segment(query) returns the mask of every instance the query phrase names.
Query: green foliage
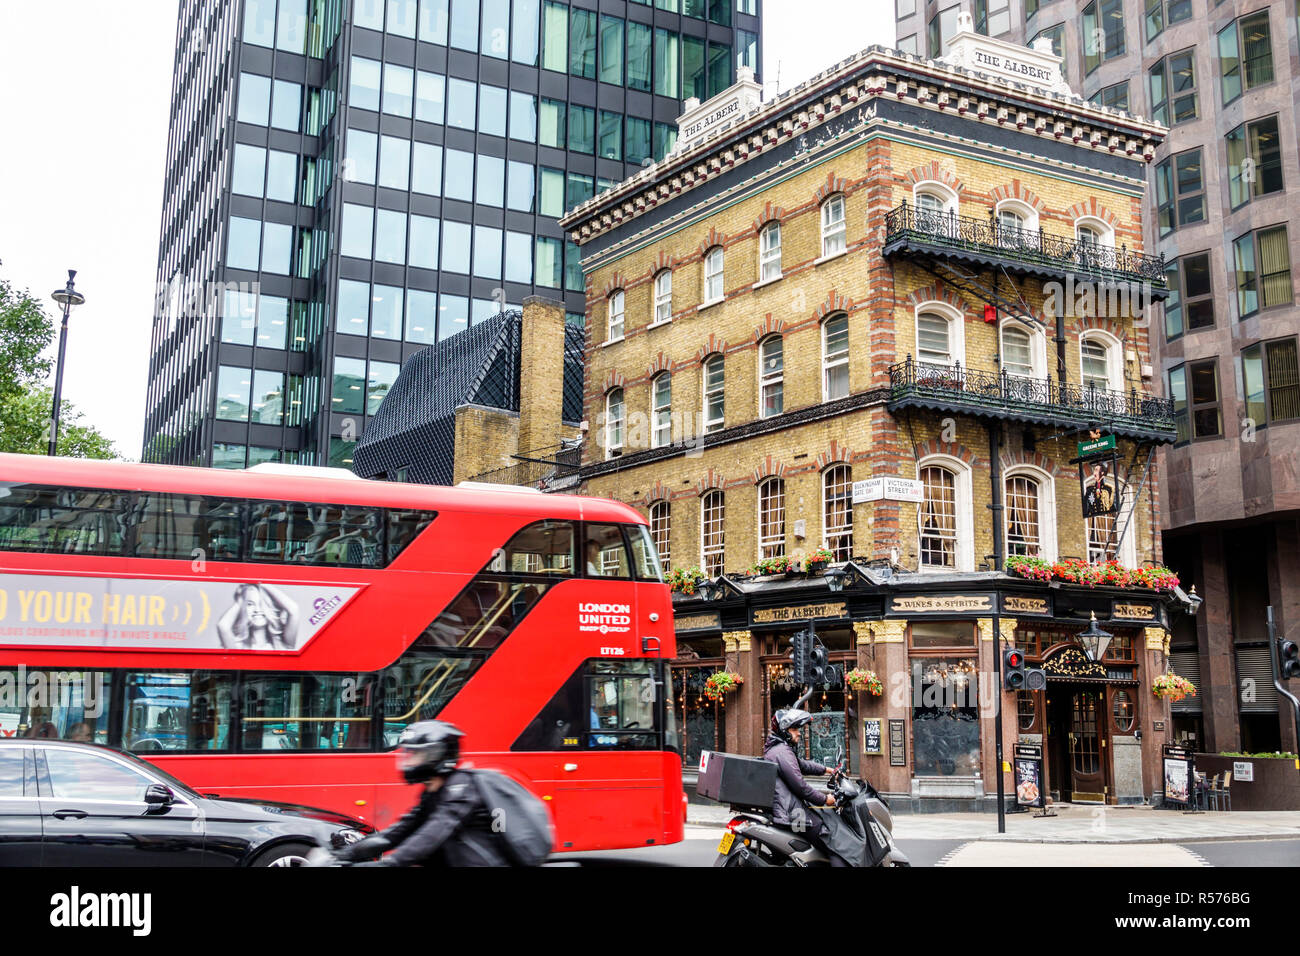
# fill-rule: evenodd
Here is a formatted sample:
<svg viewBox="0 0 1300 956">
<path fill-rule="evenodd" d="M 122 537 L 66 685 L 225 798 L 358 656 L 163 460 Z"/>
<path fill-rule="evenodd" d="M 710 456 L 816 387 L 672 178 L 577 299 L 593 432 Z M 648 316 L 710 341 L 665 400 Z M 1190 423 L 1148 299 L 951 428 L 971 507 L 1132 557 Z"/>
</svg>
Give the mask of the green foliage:
<svg viewBox="0 0 1300 956">
<path fill-rule="evenodd" d="M 44 381 L 52 371 L 53 361 L 41 356 L 54 338 L 54 322 L 44 311 L 40 303 L 25 291 L 19 292 L 7 281 L 0 279 L 0 400 L 15 396 Z"/>
<path fill-rule="evenodd" d="M 1232 757 L 1239 757 L 1255 759 L 1296 759 L 1297 754 L 1289 752 L 1261 752 L 1257 753 L 1235 752 L 1219 752 L 1219 756 Z"/>
<path fill-rule="evenodd" d="M 53 389 L 46 387 L 29 389 L 12 395 L 0 397 L 0 452 L 28 454 L 45 454 L 48 446 L 48 430 L 53 399 Z M 119 457 L 110 440 L 89 425 L 82 423 L 83 414 L 65 400 L 61 404 L 58 452 L 60 456 L 82 458 L 111 459 Z"/>
</svg>

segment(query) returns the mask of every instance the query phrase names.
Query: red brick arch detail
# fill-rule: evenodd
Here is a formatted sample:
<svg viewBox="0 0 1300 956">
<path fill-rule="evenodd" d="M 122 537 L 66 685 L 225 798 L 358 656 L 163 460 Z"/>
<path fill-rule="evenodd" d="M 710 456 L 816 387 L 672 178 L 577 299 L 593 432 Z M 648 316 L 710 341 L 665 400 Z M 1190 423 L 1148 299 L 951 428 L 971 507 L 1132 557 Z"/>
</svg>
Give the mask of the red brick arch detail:
<svg viewBox="0 0 1300 956">
<path fill-rule="evenodd" d="M 816 466 L 819 472 L 834 464 L 851 464 L 854 454 L 852 450 L 833 439 L 830 445 L 817 455 Z"/>
<path fill-rule="evenodd" d="M 1066 210 L 1066 216 L 1072 223 L 1083 217 L 1091 217 L 1104 221 L 1113 229 L 1119 230 L 1120 222 L 1117 217 L 1113 214 L 1094 196 L 1071 206 Z"/>
<path fill-rule="evenodd" d="M 769 223 L 774 221 L 779 222 L 786 217 L 786 212 L 783 207 L 775 206 L 770 201 L 765 204 L 763 211 L 754 219 L 753 226 L 756 233 Z"/>
<path fill-rule="evenodd" d="M 614 388 L 624 388 L 626 385 L 626 380 L 622 373 L 617 371 L 612 371 L 606 373 L 602 386 L 602 394 L 606 394 Z"/>
<path fill-rule="evenodd" d="M 909 301 L 914 309 L 927 302 L 939 301 L 958 310 L 964 320 L 971 318 L 966 302 L 956 290 L 951 289 L 941 282 L 937 281 L 933 284 L 914 290 L 909 296 Z"/>
<path fill-rule="evenodd" d="M 725 477 L 714 469 L 710 468 L 698 482 L 696 486 L 698 495 L 702 496 L 710 491 L 717 490 L 724 490 L 727 482 Z"/>
<path fill-rule="evenodd" d="M 836 176 L 832 171 L 828 176 L 826 183 L 817 189 L 814 198 L 816 203 L 820 205 L 825 199 L 833 195 L 846 192 L 848 185 L 846 178 Z"/>
<path fill-rule="evenodd" d="M 1108 317 L 1090 316 L 1076 316 L 1073 321 L 1072 328 L 1076 335 L 1081 337 L 1086 331 L 1095 330 L 1107 332 L 1124 346 L 1128 344 L 1129 338 L 1128 332 L 1122 324 Z"/>
<path fill-rule="evenodd" d="M 652 378 L 658 374 L 665 371 L 671 371 L 674 363 L 661 350 L 648 368 L 647 373 L 647 378 Z"/>
<path fill-rule="evenodd" d="M 628 281 L 621 272 L 615 271 L 611 277 L 606 282 L 603 287 L 602 296 L 608 298 L 613 292 L 627 287 Z"/>
<path fill-rule="evenodd" d="M 676 257 L 664 252 L 659 252 L 656 256 L 652 270 L 652 276 L 666 269 L 671 271 L 676 266 L 677 262 Z"/>
<path fill-rule="evenodd" d="M 702 256 L 710 249 L 717 246 L 725 246 L 728 236 L 711 227 L 706 237 L 698 247 L 698 252 Z"/>
<path fill-rule="evenodd" d="M 915 458 L 919 460 L 932 455 L 947 455 L 961 461 L 972 468 L 978 467 L 981 463 L 977 456 L 962 444 L 943 442 L 936 438 L 931 438 L 913 447 Z"/>
<path fill-rule="evenodd" d="M 1062 474 L 1061 470 L 1054 459 L 1037 452 L 1030 453 L 1022 451 L 1004 453 L 999 457 L 1004 471 L 1019 465 L 1028 465 L 1036 467 L 1048 473 L 1055 480 L 1061 478 Z"/>
<path fill-rule="evenodd" d="M 772 313 L 767 313 L 762 323 L 755 328 L 753 339 L 754 342 L 758 342 L 769 335 L 776 333 L 783 333 L 785 328 L 783 320 L 773 317 Z"/>
<path fill-rule="evenodd" d="M 671 494 L 662 481 L 657 480 L 642 499 L 641 503 L 644 507 L 648 508 L 656 502 L 670 500 Z"/>
<path fill-rule="evenodd" d="M 710 332 L 709 336 L 697 352 L 695 358 L 697 363 L 702 364 L 705 359 L 714 354 L 725 354 L 728 347 L 726 341 L 717 337 L 715 333 Z"/>
<path fill-rule="evenodd" d="M 1040 214 L 1046 212 L 1046 206 L 1037 194 L 1023 184 L 1017 179 L 1013 179 L 1009 185 L 995 187 L 990 193 L 990 197 L 994 205 L 1004 200 L 1012 199 L 1020 201 L 1033 208 Z"/>
<path fill-rule="evenodd" d="M 815 319 L 820 320 L 833 313 L 850 312 L 855 308 L 854 300 L 846 296 L 838 294 L 832 288 L 824 301 L 812 314 Z"/>
<path fill-rule="evenodd" d="M 767 455 L 752 472 L 752 483 L 756 486 L 766 479 L 771 477 L 784 478 L 788 468 L 784 462 L 776 462 L 772 455 Z"/>
<path fill-rule="evenodd" d="M 960 199 L 966 189 L 953 173 L 946 169 L 936 160 L 908 171 L 904 176 L 904 180 L 908 185 L 913 187 L 919 183 L 927 181 L 937 181 L 952 189 Z"/>
</svg>

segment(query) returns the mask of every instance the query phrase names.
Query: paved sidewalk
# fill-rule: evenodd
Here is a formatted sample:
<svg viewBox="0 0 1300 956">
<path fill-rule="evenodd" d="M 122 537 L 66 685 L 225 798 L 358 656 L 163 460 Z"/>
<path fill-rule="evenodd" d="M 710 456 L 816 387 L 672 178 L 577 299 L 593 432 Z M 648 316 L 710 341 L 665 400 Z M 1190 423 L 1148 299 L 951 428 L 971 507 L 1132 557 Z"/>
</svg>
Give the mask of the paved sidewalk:
<svg viewBox="0 0 1300 956">
<path fill-rule="evenodd" d="M 1143 806 L 1110 807 L 1065 804 L 1053 807 L 1056 817 L 1034 819 L 1029 813 L 1013 813 L 1006 815 L 1006 833 L 998 834 L 995 813 L 901 814 L 894 817 L 895 839 L 940 839 L 997 841 L 1024 843 L 1096 843 L 1121 844 L 1300 838 L 1300 812 L 1243 811 L 1187 813 L 1177 810 L 1161 810 Z M 701 826 L 723 826 L 730 818 L 729 810 L 721 805 L 689 805 L 687 822 Z"/>
</svg>

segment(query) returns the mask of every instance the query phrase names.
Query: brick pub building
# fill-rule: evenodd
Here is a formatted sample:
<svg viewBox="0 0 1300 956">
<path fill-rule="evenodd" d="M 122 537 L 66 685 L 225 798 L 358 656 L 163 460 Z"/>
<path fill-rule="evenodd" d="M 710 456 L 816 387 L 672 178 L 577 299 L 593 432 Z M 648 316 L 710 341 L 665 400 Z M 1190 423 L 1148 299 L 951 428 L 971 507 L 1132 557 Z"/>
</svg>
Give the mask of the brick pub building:
<svg viewBox="0 0 1300 956">
<path fill-rule="evenodd" d="M 1018 741 L 1045 746 L 1046 786 L 1057 798 L 1122 804 L 1158 798 L 1170 709 L 1150 686 L 1166 670 L 1170 624 L 1195 606 L 1182 591 L 1047 582 L 1005 572 L 1009 555 L 1148 566 L 1160 563 L 1155 448 L 1175 440 L 1174 410 L 1152 378 L 1143 297 L 1164 297 L 1164 261 L 1141 253 L 1144 174 L 1165 129 L 1073 96 L 1051 55 L 964 32 L 941 62 L 872 47 L 765 104 L 748 78 L 705 104 L 688 101 L 673 155 L 571 211 L 561 223 L 581 246 L 588 299 L 582 492 L 631 502 L 647 513 L 664 562 L 692 583 L 674 596 L 680 657 L 673 669 L 673 710 L 687 768 L 704 748 L 758 754 L 771 713 L 797 697 L 787 657 L 792 633 L 813 623 L 836 664 L 876 671 L 884 694 L 820 690 L 809 705 L 817 714 L 810 746 L 816 757 L 841 749 L 880 789 L 915 811 L 992 806 L 996 787 L 995 710 L 1002 708 L 1005 759 Z M 1049 675 L 1046 692 L 1003 692 L 992 678 L 998 648 L 1014 643 Z M 1078 443 L 1099 438 L 1117 446 L 1104 471 L 1077 467 Z M 1076 637 L 1093 617 L 1113 638 L 1098 661 L 1085 654 Z M 744 681 L 716 702 L 703 693 L 708 676 L 725 669 Z M 1083 518 L 1085 499 L 1115 501 L 1117 511 Z M 808 573 L 802 563 L 822 548 L 829 560 Z"/>
</svg>

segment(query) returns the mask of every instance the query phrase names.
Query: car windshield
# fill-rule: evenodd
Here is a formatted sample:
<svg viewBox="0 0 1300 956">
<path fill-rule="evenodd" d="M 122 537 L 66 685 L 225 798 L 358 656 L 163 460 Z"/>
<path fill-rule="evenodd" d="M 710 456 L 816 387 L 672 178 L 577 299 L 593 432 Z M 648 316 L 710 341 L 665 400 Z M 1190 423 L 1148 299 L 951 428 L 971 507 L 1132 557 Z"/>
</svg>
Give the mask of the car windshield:
<svg viewBox="0 0 1300 956">
<path fill-rule="evenodd" d="M 141 770 L 158 779 L 173 790 L 192 799 L 201 799 L 201 795 L 180 780 L 155 765 L 143 760 L 129 752 L 108 748 L 96 748 L 105 749 L 125 759 Z"/>
</svg>

